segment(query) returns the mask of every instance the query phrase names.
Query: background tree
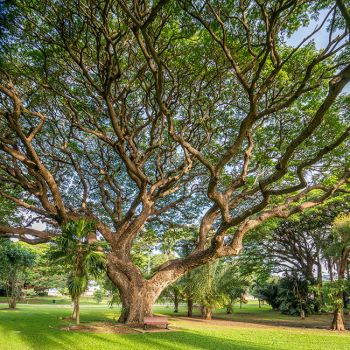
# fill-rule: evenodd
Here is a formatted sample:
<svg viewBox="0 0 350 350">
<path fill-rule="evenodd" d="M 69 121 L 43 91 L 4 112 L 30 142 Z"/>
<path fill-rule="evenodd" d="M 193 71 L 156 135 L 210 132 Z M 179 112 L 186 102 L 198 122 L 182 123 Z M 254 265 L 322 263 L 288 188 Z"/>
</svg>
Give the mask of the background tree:
<svg viewBox="0 0 350 350">
<path fill-rule="evenodd" d="M 194 296 L 194 291 L 196 287 L 194 278 L 195 272 L 191 271 L 190 271 L 184 275 L 180 280 L 176 282 L 176 284 L 181 292 L 182 297 L 183 297 L 186 302 L 187 306 L 187 316 L 192 318 L 193 314 L 193 310 L 195 301 Z"/>
<path fill-rule="evenodd" d="M 341 0 L 335 5 L 326 1 L 264 1 L 138 1 L 131 3 L 120 0 L 49 1 L 41 2 L 28 0 L 10 2 L 7 12 L 9 20 L 2 26 L 0 90 L 0 144 L 2 177 L 0 195 L 35 215 L 35 219 L 47 225 L 46 231 L 20 226 L 0 226 L 0 234 L 36 243 L 44 242 L 59 234 L 61 225 L 80 218 L 94 221 L 98 232 L 110 245 L 107 257 L 108 276 L 119 289 L 123 307 L 122 321 L 141 324 L 144 316 L 150 314 L 152 305 L 164 288 L 189 271 L 216 259 L 238 254 L 242 248 L 243 237 L 251 230 L 270 218 L 284 218 L 319 204 L 346 186 L 349 177 L 348 162 L 348 96 L 342 90 L 350 80 L 348 29 L 350 16 Z M 199 226 L 195 246 L 187 256 L 171 258 L 160 264 L 147 279 L 132 261 L 131 250 L 136 237 L 145 229 L 150 228 L 158 221 L 158 239 L 177 223 Z M 288 38 L 322 10 L 327 14 L 318 20 L 318 26 L 297 44 L 288 44 Z M 325 47 L 318 51 L 312 40 L 322 29 L 327 31 Z M 19 195 L 8 189 L 21 188 Z"/>
<path fill-rule="evenodd" d="M 27 282 L 29 287 L 33 289 L 36 295 L 48 295 L 49 289 L 55 289 L 59 290 L 65 288 L 67 284 L 66 281 L 66 272 L 64 268 L 60 265 L 53 265 L 51 261 L 48 253 L 50 249 L 49 245 L 43 244 L 32 246 L 32 251 L 36 254 L 36 258 L 35 263 L 27 272 L 28 278 Z"/>
<path fill-rule="evenodd" d="M 8 240 L 0 240 L 0 280 L 1 284 L 5 286 L 6 294 L 9 308 L 14 309 L 21 294 L 24 286 L 28 279 L 28 269 L 34 265 L 36 257 L 36 254 L 31 250 L 19 243 L 15 243 Z"/>
<path fill-rule="evenodd" d="M 202 316 L 206 319 L 211 319 L 213 310 L 220 308 L 226 307 L 228 313 L 232 313 L 233 309 L 233 304 L 237 301 L 243 299 L 251 284 L 252 276 L 248 274 L 244 275 L 241 273 L 239 264 L 235 261 L 217 261 L 197 268 L 190 272 L 180 279 L 174 286 L 181 297 L 187 299 L 188 316 L 192 318 L 194 304 L 200 305 Z"/>
<path fill-rule="evenodd" d="M 193 299 L 199 304 L 201 309 L 202 317 L 208 320 L 211 320 L 213 310 L 215 309 L 224 307 L 227 303 L 228 299 L 227 295 L 221 287 L 220 283 L 223 276 L 222 265 L 217 261 L 199 267 L 192 272 L 193 276 Z"/>
<path fill-rule="evenodd" d="M 274 309 L 272 310 L 279 310 L 280 305 L 281 301 L 278 297 L 278 292 L 279 278 L 276 276 L 268 278 L 264 281 L 260 281 L 258 289 L 254 288 L 253 291 L 253 295 L 256 296 L 265 301 Z"/>
<path fill-rule="evenodd" d="M 282 283 L 291 285 L 291 295 L 296 300 L 297 296 L 292 290 L 298 290 L 304 295 L 302 299 L 305 306 L 304 310 L 307 314 L 320 311 L 324 304 L 322 292 L 323 276 L 327 266 L 332 281 L 335 258 L 329 254 L 329 248 L 334 242 L 334 236 L 332 230 L 334 218 L 341 213 L 349 210 L 348 201 L 348 195 L 344 194 L 333 198 L 321 206 L 306 211 L 290 219 L 266 223 L 258 228 L 249 238 L 246 242 L 246 247 L 242 257 L 247 256 L 246 261 L 253 260 L 262 261 L 256 266 L 270 266 L 270 271 L 266 271 L 268 276 L 271 273 L 285 276 Z M 283 312 L 295 313 L 296 309 L 292 299 L 286 298 L 290 301 L 283 303 Z M 283 286 L 279 282 L 277 289 Z M 286 310 L 288 304 L 292 309 Z M 250 259 L 251 255 L 255 257 Z M 287 296 L 288 292 L 283 294 Z"/>
<path fill-rule="evenodd" d="M 99 304 L 103 301 L 103 299 L 105 296 L 105 291 L 103 289 L 99 288 L 94 291 L 93 296 L 96 302 Z"/>
<path fill-rule="evenodd" d="M 180 278 L 180 280 L 177 281 L 173 283 L 163 291 L 158 299 L 159 300 L 169 301 L 170 300 L 173 302 L 174 306 L 174 313 L 178 313 L 180 304 L 184 299 L 183 291 L 182 289 L 184 286 Z"/>
<path fill-rule="evenodd" d="M 346 286 L 345 274 L 348 263 L 350 252 L 350 214 L 344 214 L 337 217 L 334 222 L 333 243 L 329 248 L 329 254 L 335 256 L 337 260 L 338 270 L 337 269 L 338 276 L 337 281 L 331 284 L 328 289 L 328 293 L 334 306 L 334 315 L 331 328 L 335 330 L 345 330 L 343 314 L 343 310 L 344 290 L 349 288 L 349 285 Z"/>
<path fill-rule="evenodd" d="M 243 302 L 247 302 L 245 298 L 249 290 L 252 285 L 253 278 L 254 278 L 252 274 L 243 274 L 237 262 L 234 264 L 226 263 L 224 266 L 224 270 L 219 283 L 219 287 L 222 294 L 223 292 L 227 299 L 226 305 L 226 310 L 229 315 L 233 312 L 233 305 L 239 300 L 241 307 Z"/>
</svg>

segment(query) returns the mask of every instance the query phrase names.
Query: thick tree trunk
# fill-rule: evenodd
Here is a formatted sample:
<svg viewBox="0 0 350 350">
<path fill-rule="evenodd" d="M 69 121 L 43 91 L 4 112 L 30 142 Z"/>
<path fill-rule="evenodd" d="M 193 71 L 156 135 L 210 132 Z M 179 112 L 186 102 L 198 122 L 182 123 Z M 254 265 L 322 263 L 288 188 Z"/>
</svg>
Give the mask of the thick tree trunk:
<svg viewBox="0 0 350 350">
<path fill-rule="evenodd" d="M 138 269 L 129 262 L 124 262 L 114 258 L 113 261 L 118 264 L 108 264 L 107 272 L 110 279 L 115 284 L 119 291 L 122 304 L 122 310 L 118 321 L 133 326 L 143 326 L 144 322 L 144 317 L 152 316 L 152 307 L 159 295 L 166 286 L 170 284 L 173 280 L 168 281 L 165 276 L 164 278 L 145 280 Z"/>
<path fill-rule="evenodd" d="M 345 330 L 344 320 L 343 315 L 343 311 L 342 307 L 340 307 L 335 310 L 331 327 L 332 330 L 343 331 Z"/>
<path fill-rule="evenodd" d="M 143 326 L 144 317 L 152 316 L 152 308 L 155 301 L 155 296 L 151 293 L 148 292 L 147 288 L 136 288 L 136 286 L 132 286 L 130 289 L 130 295 L 121 295 L 122 305 L 122 312 L 119 318 L 119 322 L 120 322 L 135 326 Z"/>
<path fill-rule="evenodd" d="M 196 260 L 192 257 L 186 265 L 180 259 L 176 259 L 171 263 L 165 263 L 160 266 L 157 271 L 147 281 L 142 275 L 139 269 L 132 262 L 129 254 L 132 242 L 128 242 L 127 246 L 119 245 L 117 249 L 115 245 L 113 251 L 108 255 L 107 272 L 108 276 L 118 289 L 122 303 L 122 310 L 119 321 L 130 325 L 138 326 L 143 325 L 144 317 L 152 315 L 152 307 L 160 294 L 165 288 L 182 276 L 187 272 L 203 263 L 213 256 L 208 253 L 208 255 L 198 253 L 200 258 Z M 188 303 L 188 315 L 192 316 L 193 301 L 189 298 Z"/>
<path fill-rule="evenodd" d="M 193 300 L 190 296 L 187 300 L 187 315 L 188 317 L 192 317 L 193 315 Z"/>
</svg>

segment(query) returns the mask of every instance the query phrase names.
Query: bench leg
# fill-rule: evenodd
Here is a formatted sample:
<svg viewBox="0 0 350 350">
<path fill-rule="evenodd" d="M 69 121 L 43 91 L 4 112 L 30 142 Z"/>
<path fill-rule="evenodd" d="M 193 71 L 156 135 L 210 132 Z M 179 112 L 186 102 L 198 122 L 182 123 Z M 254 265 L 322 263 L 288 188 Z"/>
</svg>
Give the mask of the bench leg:
<svg viewBox="0 0 350 350">
<path fill-rule="evenodd" d="M 166 325 L 166 329 L 169 330 L 168 325 L 167 323 Z"/>
<path fill-rule="evenodd" d="M 144 328 L 145 331 L 146 329 L 146 325 L 145 323 L 143 328 Z"/>
</svg>

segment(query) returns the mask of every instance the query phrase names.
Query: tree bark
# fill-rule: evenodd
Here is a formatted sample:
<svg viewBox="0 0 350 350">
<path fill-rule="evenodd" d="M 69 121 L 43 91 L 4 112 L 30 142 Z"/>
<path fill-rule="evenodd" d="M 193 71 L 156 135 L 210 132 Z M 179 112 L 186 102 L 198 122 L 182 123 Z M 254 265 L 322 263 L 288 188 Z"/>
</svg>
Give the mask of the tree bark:
<svg viewBox="0 0 350 350">
<path fill-rule="evenodd" d="M 73 320 L 75 320 L 77 316 L 75 315 L 77 315 L 76 312 L 75 302 L 74 297 L 72 301 L 73 303 L 73 310 L 71 318 Z"/>
<path fill-rule="evenodd" d="M 10 297 L 8 300 L 8 305 L 10 309 L 15 309 L 17 304 L 16 296 L 15 298 Z"/>
<path fill-rule="evenodd" d="M 117 247 L 113 245 L 113 251 L 107 255 L 107 272 L 108 276 L 113 283 L 118 288 L 122 304 L 122 310 L 119 321 L 130 325 L 138 326 L 143 325 L 144 317 L 152 315 L 152 307 L 162 291 L 173 282 L 190 270 L 202 264 L 202 260 L 213 258 L 211 254 L 199 254 L 199 258 L 196 259 L 192 256 L 186 264 L 180 259 L 176 259 L 171 263 L 165 263 L 159 267 L 157 271 L 149 279 L 145 279 L 138 268 L 133 263 L 130 256 L 127 252 L 130 252 L 130 246 L 122 246 L 121 244 Z M 191 315 L 193 302 L 191 301 L 189 305 Z M 132 241 L 127 244 L 131 245 Z"/>
<path fill-rule="evenodd" d="M 187 315 L 188 317 L 192 317 L 193 315 L 193 300 L 190 296 L 187 300 Z"/>
<path fill-rule="evenodd" d="M 213 319 L 212 318 L 212 309 L 209 307 L 203 307 L 202 311 L 202 315 L 204 319 L 209 320 Z"/>
<path fill-rule="evenodd" d="M 143 326 L 144 322 L 144 317 L 152 316 L 152 307 L 161 292 L 173 280 L 168 281 L 166 277 L 155 280 L 152 279 L 148 280 L 144 279 L 139 270 L 129 262 L 121 261 L 113 257 L 113 263 L 109 263 L 107 267 L 107 272 L 110 279 L 115 284 L 119 291 L 122 304 L 122 310 L 118 321 L 133 326 Z"/>
<path fill-rule="evenodd" d="M 144 317 L 152 315 L 152 307 L 160 294 L 165 288 L 189 271 L 199 266 L 208 261 L 218 257 L 218 253 L 209 249 L 195 253 L 188 257 L 186 261 L 179 259 L 175 259 L 171 262 L 164 262 L 158 269 L 149 279 L 145 279 L 138 268 L 133 263 L 129 254 L 132 242 L 128 241 L 124 247 L 118 240 L 118 247 L 112 244 L 112 250 L 107 257 L 107 275 L 117 288 L 119 292 L 122 304 L 122 311 L 118 322 L 120 322 L 135 326 L 143 326 Z M 188 298 L 187 302 L 188 308 L 188 316 L 192 318 L 193 298 Z"/>
<path fill-rule="evenodd" d="M 73 305 L 73 310 L 72 314 L 71 319 L 75 320 L 76 318 L 76 305 L 75 298 L 72 299 Z"/>
<path fill-rule="evenodd" d="M 76 315 L 75 322 L 76 320 L 76 325 L 79 325 L 80 323 L 80 300 L 79 296 L 77 297 L 76 298 L 75 306 L 76 310 Z"/>
<path fill-rule="evenodd" d="M 175 289 L 174 294 L 174 313 L 178 313 L 179 302 L 178 293 Z"/>
<path fill-rule="evenodd" d="M 74 297 L 72 301 L 73 301 L 73 312 L 71 318 L 76 321 L 76 325 L 79 325 L 80 323 L 80 297 Z"/>
<path fill-rule="evenodd" d="M 328 257 L 327 260 L 327 264 L 329 275 L 330 281 L 332 282 L 334 281 L 333 270 L 333 265 L 330 257 Z"/>
<path fill-rule="evenodd" d="M 18 291 L 17 290 L 17 283 L 16 274 L 14 274 L 13 279 L 13 280 L 6 284 L 6 292 L 9 309 L 15 309 L 17 304 Z"/>
<path fill-rule="evenodd" d="M 334 312 L 333 320 L 332 322 L 331 329 L 333 330 L 342 331 L 346 330 L 345 329 L 343 314 L 343 309 L 342 307 L 338 307 Z"/>
<path fill-rule="evenodd" d="M 345 329 L 343 313 L 343 297 L 344 295 L 343 290 L 340 290 L 337 296 L 338 299 L 342 301 L 335 309 L 332 323 L 331 328 L 333 330 L 344 331 Z M 344 280 L 347 263 L 349 257 L 350 251 L 350 247 L 344 247 L 342 251 L 341 257 L 339 262 L 338 273 L 338 281 L 342 281 Z"/>
<path fill-rule="evenodd" d="M 122 308 L 122 312 L 120 316 L 118 321 L 129 325 L 138 326 L 142 326 L 144 322 L 144 317 L 152 316 L 152 308 L 155 301 L 155 296 L 148 292 L 148 289 L 144 287 L 138 288 L 134 285 L 130 285 L 130 295 L 121 294 Z"/>
<path fill-rule="evenodd" d="M 319 304 L 318 310 L 315 311 L 317 312 L 321 311 L 319 309 L 324 306 L 325 302 L 324 301 L 324 297 L 322 289 L 323 284 L 322 269 L 322 265 L 320 261 L 320 255 L 318 255 L 317 264 L 317 283 L 320 291 L 319 298 Z"/>
</svg>

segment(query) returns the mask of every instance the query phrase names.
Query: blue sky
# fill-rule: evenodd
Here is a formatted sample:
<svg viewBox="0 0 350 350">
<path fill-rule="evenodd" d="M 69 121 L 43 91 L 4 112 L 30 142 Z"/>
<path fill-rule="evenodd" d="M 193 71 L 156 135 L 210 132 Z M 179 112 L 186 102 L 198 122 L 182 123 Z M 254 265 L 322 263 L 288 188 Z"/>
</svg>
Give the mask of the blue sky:
<svg viewBox="0 0 350 350">
<path fill-rule="evenodd" d="M 317 26 L 321 24 L 327 14 L 328 11 L 322 9 L 317 20 L 314 19 L 310 21 L 309 25 L 305 27 L 302 27 L 289 38 L 287 39 L 287 43 L 293 46 L 299 45 L 302 40 L 310 34 Z M 314 42 L 317 50 L 323 49 L 327 46 L 329 38 L 328 36 L 329 34 L 327 31 L 327 23 L 325 23 L 321 29 L 309 40 Z M 350 92 L 350 83 L 348 83 L 343 90 L 343 93 L 347 93 Z M 334 34 L 340 34 L 340 31 L 339 31 Z M 345 39 L 349 41 L 349 38 Z"/>
<path fill-rule="evenodd" d="M 322 10 L 320 12 L 318 20 L 314 19 L 310 21 L 309 25 L 305 27 L 302 27 L 287 40 L 287 43 L 293 46 L 296 46 L 308 35 L 319 25 L 321 24 L 327 14 L 328 11 Z M 321 49 L 325 48 L 328 42 L 328 33 L 326 29 L 326 23 L 321 29 L 321 30 L 314 35 L 311 40 L 314 41 L 317 49 Z"/>
</svg>

